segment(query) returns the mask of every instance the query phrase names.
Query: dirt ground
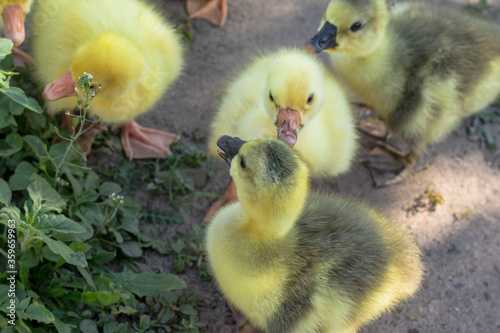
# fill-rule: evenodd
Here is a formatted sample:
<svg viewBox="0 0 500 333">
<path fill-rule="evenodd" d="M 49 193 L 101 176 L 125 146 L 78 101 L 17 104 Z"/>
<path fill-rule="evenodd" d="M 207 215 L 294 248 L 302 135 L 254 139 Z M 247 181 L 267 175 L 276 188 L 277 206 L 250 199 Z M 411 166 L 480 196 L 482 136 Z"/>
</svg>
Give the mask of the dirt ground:
<svg viewBox="0 0 500 333">
<path fill-rule="evenodd" d="M 367 201 L 411 230 L 422 252 L 426 268 L 426 275 L 420 290 L 413 299 L 365 327 L 361 332 L 500 332 L 500 168 L 494 164 L 500 160 L 500 153 L 490 153 L 478 142 L 471 141 L 463 134 L 453 133 L 444 141 L 431 147 L 408 178 L 401 184 L 386 188 L 373 188 L 369 172 L 359 163 L 355 163 L 349 173 L 340 177 L 313 182 L 315 187 L 325 191 L 337 192 Z M 194 40 L 186 43 L 186 67 L 183 74 L 153 110 L 137 119 L 143 125 L 170 131 L 179 130 L 186 142 L 195 143 L 193 138 L 195 131 L 206 139 L 211 120 L 219 104 L 221 93 L 229 80 L 252 56 L 285 47 L 302 47 L 307 40 L 314 35 L 327 4 L 328 0 L 290 0 L 286 1 L 228 0 L 228 20 L 224 27 L 216 28 L 203 21 L 194 20 L 190 32 Z M 224 322 L 228 309 L 212 283 L 201 280 L 194 271 L 180 277 L 186 280 L 190 293 L 196 293 L 202 304 L 200 318 L 208 327 L 208 332 L 236 332 L 235 326 Z M 436 190 L 444 196 L 445 203 L 432 212 L 421 210 L 413 215 L 405 210 L 427 189 Z M 222 194 L 229 182 L 227 165 L 216 159 L 213 164 L 214 175 L 201 190 Z M 159 8 L 177 25 L 185 24 L 185 0 L 155 0 Z M 200 223 L 213 198 L 194 197 L 194 207 L 186 217 L 186 224 Z M 166 199 L 139 191 L 134 198 L 148 208 L 160 208 Z M 147 265 L 169 267 L 171 259 L 152 253 L 144 258 Z M 363 138 L 363 146 L 358 157 L 362 157 L 373 143 L 373 139 Z M 163 240 L 170 231 L 168 227 L 158 227 Z M 457 218 L 454 214 L 470 212 L 465 218 Z M 199 146 L 205 148 L 204 140 Z"/>
</svg>

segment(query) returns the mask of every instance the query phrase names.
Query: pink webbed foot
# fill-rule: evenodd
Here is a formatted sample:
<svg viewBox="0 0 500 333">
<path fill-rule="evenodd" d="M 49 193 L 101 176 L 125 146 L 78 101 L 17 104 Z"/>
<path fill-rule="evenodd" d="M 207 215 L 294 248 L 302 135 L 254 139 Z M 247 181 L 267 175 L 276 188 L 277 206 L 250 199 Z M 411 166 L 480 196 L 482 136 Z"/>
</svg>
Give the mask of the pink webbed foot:
<svg viewBox="0 0 500 333">
<path fill-rule="evenodd" d="M 190 18 L 197 18 L 206 20 L 216 26 L 224 26 L 227 16 L 227 4 L 226 0 L 186 0 L 186 5 L 188 14 Z"/>
<path fill-rule="evenodd" d="M 175 134 L 165 132 L 149 128 L 142 127 L 133 120 L 132 120 L 121 127 L 122 130 L 121 141 L 125 154 L 130 159 L 162 158 L 171 155 L 169 145 L 179 139 Z"/>
</svg>

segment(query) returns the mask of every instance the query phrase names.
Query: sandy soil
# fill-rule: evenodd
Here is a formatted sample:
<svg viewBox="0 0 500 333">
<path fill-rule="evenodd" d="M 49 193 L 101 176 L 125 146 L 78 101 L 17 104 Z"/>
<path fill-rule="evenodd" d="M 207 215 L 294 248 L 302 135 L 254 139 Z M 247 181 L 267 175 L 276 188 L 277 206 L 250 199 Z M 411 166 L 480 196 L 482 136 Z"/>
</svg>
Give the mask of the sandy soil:
<svg viewBox="0 0 500 333">
<path fill-rule="evenodd" d="M 314 182 L 315 186 L 321 190 L 338 192 L 366 200 L 411 230 L 423 254 L 427 270 L 421 289 L 413 299 L 364 328 L 361 332 L 500 332 L 500 169 L 490 164 L 500 158 L 499 153 L 491 154 L 479 143 L 469 140 L 466 136 L 455 133 L 442 142 L 431 147 L 412 173 L 403 183 L 393 187 L 378 189 L 373 188 L 368 171 L 359 163 L 354 164 L 350 173 L 341 177 Z M 328 0 L 291 0 L 285 1 L 229 0 L 229 13 L 227 24 L 222 28 L 216 28 L 203 21 L 193 21 L 190 32 L 195 40 L 186 43 L 186 67 L 182 76 L 152 111 L 138 118 L 138 122 L 146 126 L 172 131 L 179 129 L 186 143 L 194 143 L 193 135 L 197 131 L 203 139 L 207 136 L 210 122 L 217 108 L 221 93 L 230 78 L 254 55 L 284 47 L 301 47 L 315 32 Z M 202 304 L 200 317 L 208 326 L 208 332 L 236 332 L 235 326 L 224 321 L 228 311 L 224 301 L 211 283 L 201 280 L 194 271 L 181 276 L 187 281 L 190 292 L 197 293 Z M 405 211 L 426 188 L 436 190 L 444 196 L 445 203 L 432 212 L 422 210 L 414 215 Z M 214 176 L 208 181 L 202 190 L 222 194 L 229 182 L 228 167 L 221 161 L 215 160 L 213 164 Z M 175 24 L 182 25 L 186 18 L 184 0 L 155 0 L 160 10 L 165 12 Z M 192 223 L 200 223 L 212 199 L 194 197 L 194 207 L 187 216 L 186 228 Z M 139 191 L 135 198 L 148 208 L 163 206 L 166 198 Z M 145 258 L 147 265 L 169 267 L 171 259 L 152 253 Z M 363 148 L 359 153 L 360 158 L 373 144 L 373 139 L 363 137 Z M 454 214 L 469 211 L 469 215 L 464 219 L 455 218 Z M 158 227 L 163 239 L 172 230 Z M 198 145 L 205 148 L 204 143 Z"/>
</svg>

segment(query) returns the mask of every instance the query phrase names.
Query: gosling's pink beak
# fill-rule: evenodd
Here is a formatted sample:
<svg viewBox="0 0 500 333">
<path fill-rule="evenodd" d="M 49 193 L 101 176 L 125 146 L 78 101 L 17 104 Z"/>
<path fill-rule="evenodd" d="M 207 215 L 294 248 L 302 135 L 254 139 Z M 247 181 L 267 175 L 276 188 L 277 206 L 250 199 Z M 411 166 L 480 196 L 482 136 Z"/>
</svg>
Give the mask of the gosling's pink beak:
<svg viewBox="0 0 500 333">
<path fill-rule="evenodd" d="M 10 5 L 4 7 L 2 15 L 4 23 L 5 37 L 11 40 L 14 44 L 14 46 L 19 46 L 24 41 L 25 37 L 24 20 L 25 22 L 25 13 L 20 5 Z"/>
<path fill-rule="evenodd" d="M 302 128 L 300 115 L 298 111 L 290 108 L 282 109 L 279 112 L 276 123 L 278 135 L 278 138 L 289 145 L 292 148 L 296 143 L 298 135 L 298 131 Z"/>
<path fill-rule="evenodd" d="M 64 76 L 46 85 L 42 94 L 44 98 L 50 101 L 58 100 L 58 99 L 62 98 L 76 95 L 75 89 L 75 85 L 72 76 L 71 71 L 68 71 Z"/>
</svg>

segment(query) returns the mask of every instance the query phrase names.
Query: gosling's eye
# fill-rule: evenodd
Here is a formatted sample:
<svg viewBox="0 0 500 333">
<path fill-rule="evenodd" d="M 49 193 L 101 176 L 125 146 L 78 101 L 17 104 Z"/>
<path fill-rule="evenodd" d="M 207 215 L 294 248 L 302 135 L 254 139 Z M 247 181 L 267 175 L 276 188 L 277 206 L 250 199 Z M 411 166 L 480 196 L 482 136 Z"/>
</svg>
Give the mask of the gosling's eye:
<svg viewBox="0 0 500 333">
<path fill-rule="evenodd" d="M 271 92 L 269 92 L 269 97 L 270 101 L 274 103 L 275 101 L 273 97 Z"/>
<path fill-rule="evenodd" d="M 363 25 L 359 22 L 356 22 L 352 24 L 350 28 L 351 31 L 354 32 L 358 31 L 362 26 Z"/>
<path fill-rule="evenodd" d="M 91 89 L 95 89 L 95 84 L 92 84 L 88 87 Z"/>
<path fill-rule="evenodd" d="M 307 104 L 311 104 L 312 103 L 314 99 L 314 95 L 313 94 L 309 95 L 309 96 L 307 100 Z"/>
<path fill-rule="evenodd" d="M 244 157 L 240 158 L 240 166 L 244 169 L 246 168 L 246 164 L 244 158 L 242 158 Z"/>
</svg>

